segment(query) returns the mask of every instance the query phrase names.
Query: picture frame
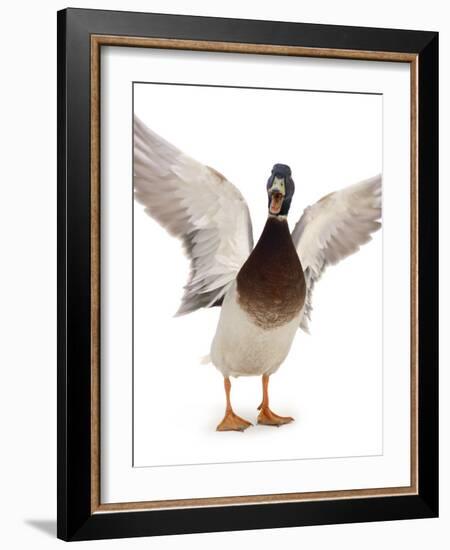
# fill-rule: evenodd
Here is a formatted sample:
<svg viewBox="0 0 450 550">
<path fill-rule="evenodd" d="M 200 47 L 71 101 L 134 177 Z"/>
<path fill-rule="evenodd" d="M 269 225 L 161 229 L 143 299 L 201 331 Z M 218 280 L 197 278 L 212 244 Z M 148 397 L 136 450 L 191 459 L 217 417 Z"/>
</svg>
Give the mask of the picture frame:
<svg viewBox="0 0 450 550">
<path fill-rule="evenodd" d="M 58 424 L 58 506 L 57 537 L 67 541 L 358 522 L 437 517 L 438 513 L 438 34 L 433 32 L 353 27 L 78 9 L 69 8 L 58 12 Z M 410 486 L 310 492 L 178 500 L 107 503 L 101 502 L 101 397 L 102 381 L 100 368 L 101 254 L 100 246 L 101 190 L 100 106 L 101 82 L 100 61 L 102 48 L 110 46 L 200 52 L 271 56 L 276 60 L 285 58 L 340 59 L 406 64 L 410 70 L 410 278 L 411 290 L 410 333 L 410 417 Z"/>
</svg>

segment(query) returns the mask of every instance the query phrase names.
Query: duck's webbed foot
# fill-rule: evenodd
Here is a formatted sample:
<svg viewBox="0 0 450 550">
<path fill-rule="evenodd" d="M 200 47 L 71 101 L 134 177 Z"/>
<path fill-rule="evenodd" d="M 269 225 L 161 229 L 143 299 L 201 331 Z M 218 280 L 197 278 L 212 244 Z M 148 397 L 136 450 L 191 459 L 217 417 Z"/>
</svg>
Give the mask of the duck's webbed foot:
<svg viewBox="0 0 450 550">
<path fill-rule="evenodd" d="M 292 422 L 295 418 L 288 416 L 281 416 L 276 414 L 268 407 L 261 407 L 259 415 L 257 420 L 259 425 L 260 424 L 274 426 L 278 426 Z"/>
<path fill-rule="evenodd" d="M 252 425 L 250 422 L 242 418 L 237 415 L 231 410 L 227 410 L 223 419 L 219 424 L 216 429 L 218 431 L 243 431 L 247 428 Z"/>
<path fill-rule="evenodd" d="M 288 416 L 282 416 L 278 415 L 272 411 L 269 407 L 268 386 L 269 379 L 269 375 L 263 375 L 262 379 L 263 391 L 263 398 L 261 403 L 258 407 L 258 410 L 260 410 L 257 421 L 259 425 L 260 424 L 274 426 L 278 426 L 292 422 L 295 418 Z"/>
<path fill-rule="evenodd" d="M 230 397 L 231 383 L 229 378 L 225 376 L 224 381 L 224 385 L 226 396 L 226 405 L 225 416 L 219 424 L 216 429 L 218 431 L 243 431 L 247 428 L 252 425 L 250 422 L 236 415 L 232 409 Z"/>
</svg>

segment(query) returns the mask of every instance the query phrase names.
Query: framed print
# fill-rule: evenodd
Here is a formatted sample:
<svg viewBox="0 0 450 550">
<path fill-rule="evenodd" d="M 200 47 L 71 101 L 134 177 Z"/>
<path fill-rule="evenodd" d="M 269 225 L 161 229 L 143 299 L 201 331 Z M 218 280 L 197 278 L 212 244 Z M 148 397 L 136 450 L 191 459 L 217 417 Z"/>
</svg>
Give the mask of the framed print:
<svg viewBox="0 0 450 550">
<path fill-rule="evenodd" d="M 73 9 L 58 12 L 58 537 L 75 540 L 433 517 L 438 515 L 438 298 L 437 294 L 438 160 L 438 35 L 433 32 L 380 29 Z"/>
</svg>

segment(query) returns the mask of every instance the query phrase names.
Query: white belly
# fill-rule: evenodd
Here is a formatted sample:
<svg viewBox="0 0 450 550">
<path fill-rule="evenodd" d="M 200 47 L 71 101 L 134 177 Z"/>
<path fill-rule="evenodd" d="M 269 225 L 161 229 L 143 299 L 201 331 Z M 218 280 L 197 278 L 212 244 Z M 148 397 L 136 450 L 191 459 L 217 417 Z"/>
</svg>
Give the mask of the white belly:
<svg viewBox="0 0 450 550">
<path fill-rule="evenodd" d="M 253 323 L 248 314 L 242 310 L 237 301 L 236 285 L 235 282 L 226 295 L 221 308 L 221 312 L 216 332 L 211 348 L 211 359 L 213 363 L 224 376 L 248 376 L 274 373 L 285 359 L 290 349 L 294 337 L 298 329 L 302 311 L 290 321 L 284 325 L 271 329 L 265 329 Z"/>
</svg>

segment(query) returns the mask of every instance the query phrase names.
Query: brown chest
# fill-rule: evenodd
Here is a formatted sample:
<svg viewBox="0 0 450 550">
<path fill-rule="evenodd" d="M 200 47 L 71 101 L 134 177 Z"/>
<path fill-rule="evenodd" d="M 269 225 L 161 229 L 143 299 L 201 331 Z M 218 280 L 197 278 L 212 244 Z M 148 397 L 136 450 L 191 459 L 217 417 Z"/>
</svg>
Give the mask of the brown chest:
<svg viewBox="0 0 450 550">
<path fill-rule="evenodd" d="M 270 217 L 256 246 L 237 276 L 237 288 L 239 304 L 249 315 L 258 326 L 268 329 L 284 325 L 297 316 L 304 304 L 306 289 L 304 274 L 296 251 L 292 241 L 288 226 L 286 221 Z"/>
</svg>

